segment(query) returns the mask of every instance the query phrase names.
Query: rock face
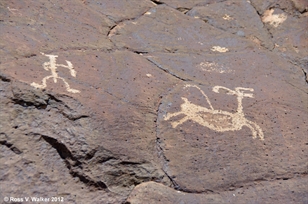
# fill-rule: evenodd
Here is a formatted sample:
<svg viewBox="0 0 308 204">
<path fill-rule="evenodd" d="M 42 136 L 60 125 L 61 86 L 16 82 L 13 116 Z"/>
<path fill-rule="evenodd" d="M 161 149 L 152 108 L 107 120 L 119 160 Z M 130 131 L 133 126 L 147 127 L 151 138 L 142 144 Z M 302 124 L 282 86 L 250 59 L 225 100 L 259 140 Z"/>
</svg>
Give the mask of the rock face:
<svg viewBox="0 0 308 204">
<path fill-rule="evenodd" d="M 307 2 L 298 0 L 244 1 L 184 1 L 180 0 L 140 1 L 106 0 L 60 1 L 7 1 L 0 1 L 1 42 L 0 60 L 0 199 L 5 203 L 27 203 L 26 197 L 39 197 L 66 203 L 123 203 L 127 204 L 156 203 L 308 203 L 307 172 L 308 166 L 307 159 L 308 69 Z"/>
</svg>

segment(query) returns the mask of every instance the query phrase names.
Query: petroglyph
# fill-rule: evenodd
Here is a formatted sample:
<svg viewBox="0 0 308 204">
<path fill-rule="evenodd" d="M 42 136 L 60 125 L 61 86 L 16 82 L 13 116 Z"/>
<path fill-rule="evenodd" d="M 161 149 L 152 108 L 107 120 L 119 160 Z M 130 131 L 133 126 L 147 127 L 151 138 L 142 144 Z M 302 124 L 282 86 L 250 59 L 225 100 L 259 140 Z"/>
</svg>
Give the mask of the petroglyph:
<svg viewBox="0 0 308 204">
<path fill-rule="evenodd" d="M 243 126 L 248 127 L 252 132 L 252 136 L 254 140 L 258 136 L 260 140 L 264 140 L 264 135 L 262 129 L 255 123 L 246 119 L 243 110 L 242 101 L 244 97 L 253 98 L 253 93 L 243 93 L 247 91 L 253 92 L 255 90 L 251 88 L 236 87 L 234 90 L 221 86 L 214 86 L 212 91 L 219 94 L 219 90 L 223 89 L 227 91 L 226 95 L 234 95 L 237 97 L 238 105 L 236 112 L 232 113 L 227 111 L 219 110 L 215 110 L 212 105 L 208 97 L 198 86 L 194 85 L 187 85 L 183 88 L 193 87 L 198 89 L 205 98 L 210 108 L 208 108 L 191 103 L 187 98 L 181 97 L 184 102 L 181 105 L 181 110 L 177 112 L 173 113 L 168 113 L 164 118 L 164 120 L 169 120 L 173 117 L 181 115 L 185 115 L 183 118 L 177 121 L 171 122 L 172 127 L 175 128 L 180 125 L 189 120 L 193 121 L 212 130 L 220 132 L 232 131 L 241 130 Z"/>
<path fill-rule="evenodd" d="M 209 62 L 205 61 L 206 62 L 201 62 L 197 67 L 204 71 L 209 72 L 227 73 L 229 73 L 234 72 L 234 71 L 222 66 L 221 66 L 217 63 L 213 62 Z"/>
<path fill-rule="evenodd" d="M 224 20 L 229 20 L 227 21 L 234 19 L 231 17 L 227 14 L 226 13 L 223 17 Z"/>
<path fill-rule="evenodd" d="M 47 76 L 42 79 L 42 83 L 41 85 L 34 82 L 30 84 L 33 86 L 33 87 L 43 89 L 47 87 L 47 85 L 46 83 L 49 78 L 52 78 L 55 84 L 56 82 L 57 84 L 57 79 L 61 79 L 64 83 L 67 91 L 73 93 L 80 93 L 80 91 L 75 89 L 71 89 L 69 84 L 68 84 L 64 78 L 58 76 L 57 71 L 57 67 L 63 67 L 69 69 L 71 76 L 76 77 L 76 71 L 75 71 L 71 62 L 66 60 L 67 65 L 60 64 L 56 64 L 56 58 L 59 56 L 55 55 L 49 55 L 42 53 L 41 54 L 50 58 L 48 59 L 51 61 L 43 63 L 43 65 L 44 69 L 48 71 L 49 70 L 51 71 L 51 75 Z"/>
<path fill-rule="evenodd" d="M 274 10 L 275 9 L 269 9 L 271 10 L 266 10 L 264 13 L 263 17 L 262 18 L 262 22 L 264 23 L 268 23 L 274 27 L 277 27 L 287 19 L 287 15 L 283 13 L 281 14 L 273 14 Z"/>
<path fill-rule="evenodd" d="M 224 47 L 216 46 L 214 46 L 210 49 L 213 51 L 220 52 L 225 53 L 223 52 L 227 52 L 230 50 L 228 48 Z"/>
</svg>

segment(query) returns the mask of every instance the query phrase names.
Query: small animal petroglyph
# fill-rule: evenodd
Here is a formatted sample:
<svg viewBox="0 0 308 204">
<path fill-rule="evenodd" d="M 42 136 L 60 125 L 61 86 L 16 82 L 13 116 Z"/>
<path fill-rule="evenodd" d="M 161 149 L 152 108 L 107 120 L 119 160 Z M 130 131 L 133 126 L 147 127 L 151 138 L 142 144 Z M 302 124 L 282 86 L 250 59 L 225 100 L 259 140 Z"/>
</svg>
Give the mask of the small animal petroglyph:
<svg viewBox="0 0 308 204">
<path fill-rule="evenodd" d="M 186 85 L 185 88 L 189 87 L 193 87 L 198 89 L 202 94 L 205 98 L 210 108 L 208 108 L 191 103 L 187 98 L 181 97 L 184 102 L 181 105 L 181 110 L 177 112 L 173 113 L 168 113 L 164 118 L 164 120 L 168 120 L 173 117 L 181 115 L 185 115 L 183 118 L 177 121 L 171 122 L 172 127 L 175 128 L 185 122 L 189 120 L 196 122 L 201 125 L 209 128 L 216 131 L 221 132 L 241 130 L 244 125 L 249 128 L 252 132 L 253 140 L 259 136 L 260 140 L 264 140 L 264 135 L 262 129 L 255 123 L 246 119 L 243 110 L 242 101 L 244 97 L 254 98 L 252 93 L 244 93 L 244 91 L 255 91 L 251 88 L 236 87 L 234 90 L 221 86 L 214 86 L 212 90 L 216 93 L 219 93 L 219 90 L 222 89 L 226 90 L 228 95 L 233 95 L 237 96 L 238 105 L 236 113 L 233 113 L 221 110 L 215 110 L 206 94 L 196 85 Z"/>
<path fill-rule="evenodd" d="M 69 69 L 70 73 L 73 77 L 76 77 L 76 71 L 75 71 L 71 62 L 66 60 L 67 65 L 60 64 L 56 64 L 56 58 L 59 56 L 55 55 L 49 55 L 42 53 L 41 54 L 50 58 L 48 59 L 51 61 L 43 63 L 43 65 L 44 69 L 48 71 L 49 70 L 51 71 L 51 75 L 47 76 L 42 79 L 42 83 L 41 85 L 36 83 L 35 82 L 31 83 L 31 86 L 42 89 L 47 87 L 46 81 L 48 80 L 46 79 L 52 78 L 55 84 L 56 82 L 57 84 L 57 79 L 61 79 L 64 83 L 67 91 L 73 93 L 80 93 L 80 91 L 75 89 L 71 89 L 69 85 L 64 78 L 58 76 L 57 71 L 56 72 L 57 67 L 63 67 Z"/>
</svg>

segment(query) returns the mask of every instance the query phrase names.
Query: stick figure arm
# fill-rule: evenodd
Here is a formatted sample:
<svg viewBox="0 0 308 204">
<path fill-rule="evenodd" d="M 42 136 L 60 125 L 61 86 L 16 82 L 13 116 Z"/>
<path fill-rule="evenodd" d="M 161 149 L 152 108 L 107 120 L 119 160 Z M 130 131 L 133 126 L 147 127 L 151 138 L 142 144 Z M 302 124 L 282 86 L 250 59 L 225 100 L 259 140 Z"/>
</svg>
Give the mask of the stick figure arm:
<svg viewBox="0 0 308 204">
<path fill-rule="evenodd" d="M 69 66 L 65 66 L 70 70 L 70 74 L 74 77 L 76 77 L 76 73 L 78 72 L 75 71 L 71 62 L 66 60 L 66 61 L 68 65 Z"/>
<path fill-rule="evenodd" d="M 70 74 L 74 77 L 76 77 L 76 73 L 78 72 L 75 71 L 71 62 L 66 60 L 67 65 L 60 64 L 56 64 L 56 66 L 61 67 L 62 67 L 66 68 L 70 70 Z"/>
</svg>

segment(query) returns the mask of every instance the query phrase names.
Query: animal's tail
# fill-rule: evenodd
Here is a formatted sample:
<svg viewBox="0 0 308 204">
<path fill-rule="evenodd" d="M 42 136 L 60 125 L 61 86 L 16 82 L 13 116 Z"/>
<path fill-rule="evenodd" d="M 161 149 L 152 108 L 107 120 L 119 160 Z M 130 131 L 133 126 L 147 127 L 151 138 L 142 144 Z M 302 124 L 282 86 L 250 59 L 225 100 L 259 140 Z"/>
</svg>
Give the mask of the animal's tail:
<svg viewBox="0 0 308 204">
<path fill-rule="evenodd" d="M 184 88 L 193 87 L 198 89 L 205 98 L 211 109 L 214 110 L 213 106 L 212 106 L 210 101 L 208 97 L 203 91 L 204 90 L 201 90 L 198 86 L 189 84 L 186 84 Z"/>
</svg>

